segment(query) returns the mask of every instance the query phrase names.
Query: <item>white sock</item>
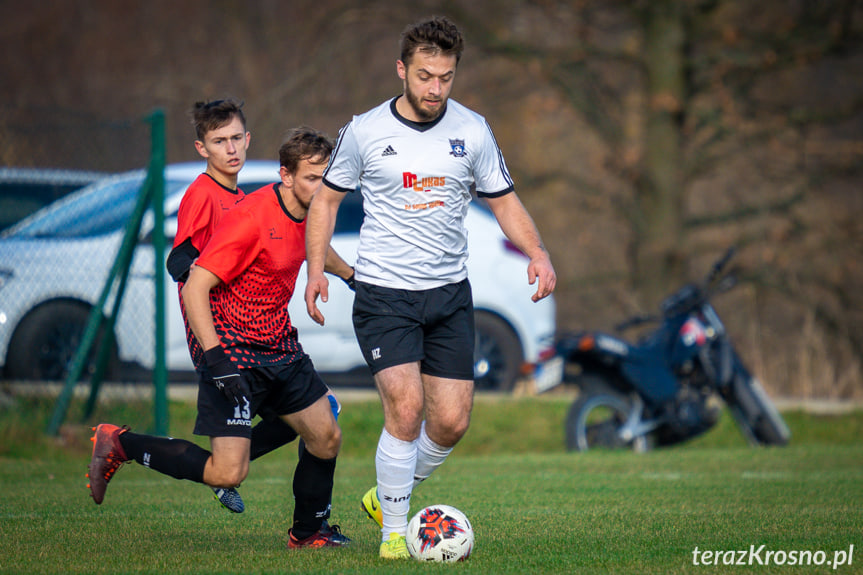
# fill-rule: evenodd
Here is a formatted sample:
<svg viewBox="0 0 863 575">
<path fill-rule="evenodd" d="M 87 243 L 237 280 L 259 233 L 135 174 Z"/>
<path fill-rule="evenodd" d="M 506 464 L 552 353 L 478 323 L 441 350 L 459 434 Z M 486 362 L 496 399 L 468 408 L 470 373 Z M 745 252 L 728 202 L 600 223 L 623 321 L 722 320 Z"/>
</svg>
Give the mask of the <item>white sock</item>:
<svg viewBox="0 0 863 575">
<path fill-rule="evenodd" d="M 441 446 L 430 439 L 426 432 L 426 421 L 422 422 L 420 435 L 417 441 L 417 458 L 413 480 L 413 487 L 415 487 L 430 476 L 434 470 L 442 464 L 452 450 L 452 446 L 448 448 Z"/>
<path fill-rule="evenodd" d="M 387 541 L 392 532 L 403 536 L 406 534 L 414 472 L 417 460 L 417 441 L 405 441 L 397 439 L 384 429 L 381 434 L 376 453 L 377 492 L 381 507 L 383 523 L 382 540 Z"/>
</svg>

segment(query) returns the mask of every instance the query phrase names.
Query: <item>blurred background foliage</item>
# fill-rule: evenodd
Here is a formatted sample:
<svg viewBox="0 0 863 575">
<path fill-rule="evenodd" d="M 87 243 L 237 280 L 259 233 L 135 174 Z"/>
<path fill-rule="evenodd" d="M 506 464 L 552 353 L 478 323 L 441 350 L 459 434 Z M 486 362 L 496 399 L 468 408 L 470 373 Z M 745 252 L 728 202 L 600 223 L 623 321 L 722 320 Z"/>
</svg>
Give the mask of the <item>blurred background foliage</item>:
<svg viewBox="0 0 863 575">
<path fill-rule="evenodd" d="M 324 0 L 200 0 L 135 2 L 44 0 L 30 4 L 0 0 L 0 165 L 116 171 L 146 166 L 150 146 L 143 118 L 157 107 L 167 112 L 168 162 L 197 160 L 188 112 L 193 102 L 230 96 L 244 100 L 252 141 L 249 158 L 274 158 L 282 136 L 293 125 L 308 124 L 334 135 L 351 117 L 402 91 L 395 70 L 399 34 L 407 23 L 432 14 L 446 14 L 461 26 L 467 43 L 452 97 L 489 118 L 523 200 L 539 226 L 560 277 L 557 292 L 559 332 L 608 328 L 630 314 L 654 310 L 660 298 L 687 280 L 701 277 L 711 262 L 730 244 L 739 247 L 740 287 L 714 302 L 745 359 L 774 395 L 860 399 L 863 393 L 863 3 L 859 0 L 570 0 L 462 0 L 413 2 Z"/>
</svg>

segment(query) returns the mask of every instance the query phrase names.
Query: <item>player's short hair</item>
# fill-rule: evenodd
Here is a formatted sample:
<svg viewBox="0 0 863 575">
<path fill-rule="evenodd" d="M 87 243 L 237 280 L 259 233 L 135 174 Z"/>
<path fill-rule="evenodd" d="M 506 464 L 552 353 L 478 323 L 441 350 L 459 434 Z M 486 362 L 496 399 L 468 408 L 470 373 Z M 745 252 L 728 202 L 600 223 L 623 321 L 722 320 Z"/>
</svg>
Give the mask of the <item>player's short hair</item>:
<svg viewBox="0 0 863 575">
<path fill-rule="evenodd" d="M 279 157 L 280 165 L 286 168 L 289 173 L 295 174 L 302 160 L 308 160 L 314 163 L 327 163 L 334 148 L 332 140 L 322 132 L 303 126 L 290 130 L 279 150 Z"/>
<path fill-rule="evenodd" d="M 457 65 L 464 49 L 464 41 L 460 31 L 454 23 L 445 17 L 434 16 L 425 20 L 410 25 L 402 32 L 400 44 L 401 53 L 400 58 L 407 67 L 414 54 L 418 51 L 432 54 L 455 55 Z"/>
<path fill-rule="evenodd" d="M 239 118 L 243 125 L 244 131 L 246 127 L 246 119 L 242 109 L 243 103 L 230 98 L 204 102 L 196 102 L 191 112 L 192 120 L 196 133 L 197 139 L 203 141 L 207 133 L 220 128 L 226 125 L 232 121 L 234 117 Z"/>
</svg>

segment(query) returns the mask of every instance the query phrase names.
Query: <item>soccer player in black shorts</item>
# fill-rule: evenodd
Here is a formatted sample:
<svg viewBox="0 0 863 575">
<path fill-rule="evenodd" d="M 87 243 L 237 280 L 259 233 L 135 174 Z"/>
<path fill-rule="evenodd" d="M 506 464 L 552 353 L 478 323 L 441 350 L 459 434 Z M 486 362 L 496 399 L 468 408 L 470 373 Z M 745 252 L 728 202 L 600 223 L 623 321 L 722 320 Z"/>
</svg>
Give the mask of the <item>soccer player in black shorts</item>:
<svg viewBox="0 0 863 575">
<path fill-rule="evenodd" d="M 223 215 L 243 199 L 245 193 L 238 185 L 238 174 L 244 166 L 250 139 L 241 102 L 228 98 L 206 102 L 197 102 L 191 111 L 191 115 L 196 137 L 194 144 L 197 152 L 206 160 L 206 170 L 193 181 L 184 194 L 177 215 L 177 228 L 172 249 L 167 259 L 166 266 L 173 279 L 178 283 L 180 307 L 184 322 L 190 355 L 194 364 L 199 365 L 203 358 L 203 350 L 189 327 L 181 293 L 183 286 L 194 263 L 208 242 Z M 298 433 L 278 418 L 263 419 L 253 427 L 250 460 L 254 460 L 296 439 Z M 216 500 L 225 508 L 236 513 L 242 513 L 246 507 L 236 488 L 212 487 Z M 329 398 L 334 414 L 338 417 L 340 406 L 332 391 Z"/>
<path fill-rule="evenodd" d="M 111 424 L 97 425 L 89 472 L 91 493 L 97 504 L 103 501 L 107 484 L 124 461 L 133 460 L 175 478 L 192 480 L 216 487 L 236 487 L 246 478 L 249 468 L 252 419 L 259 414 L 264 420 L 280 419 L 297 431 L 305 443 L 293 477 L 294 517 L 287 548 L 342 546 L 351 542 L 337 527 L 324 522 L 330 506 L 336 460 L 342 437 L 328 398 L 328 391 L 299 342 L 287 310 L 299 270 L 305 259 L 305 219 L 313 196 L 320 189 L 323 171 L 332 151 L 332 142 L 322 134 L 306 128 L 294 130 L 280 150 L 281 182 L 248 195 L 224 215 L 181 289 L 189 326 L 204 352 L 196 366 L 200 377 L 195 434 L 211 437 L 211 452 L 189 441 L 136 434 Z M 331 249 L 325 263 L 326 271 L 347 279 L 353 270 Z"/>
<path fill-rule="evenodd" d="M 553 266 L 533 221 L 516 195 L 503 156 L 485 119 L 449 97 L 463 47 L 461 32 L 449 19 L 436 17 L 406 27 L 396 68 L 403 85 L 403 93 L 354 118 L 340 132 L 338 144 L 324 176 L 324 186 L 310 208 L 307 239 L 308 278 L 305 299 L 309 315 L 320 324 L 324 320 L 315 300 L 326 300 L 328 281 L 324 275 L 326 256 L 341 199 L 360 186 L 365 213 L 356 260 L 356 290 L 353 318 L 358 343 L 375 378 L 383 406 L 384 424 L 375 459 L 378 483 L 363 496 L 362 506 L 381 528 L 380 557 L 396 559 L 409 557 L 404 541 L 412 489 L 439 467 L 468 428 L 473 399 L 474 324 L 471 292 L 467 276 L 467 240 L 464 222 L 473 186 L 486 200 L 506 236 L 528 257 L 527 280 L 538 287 L 531 300 L 537 301 L 551 294 L 557 281 Z"/>
</svg>

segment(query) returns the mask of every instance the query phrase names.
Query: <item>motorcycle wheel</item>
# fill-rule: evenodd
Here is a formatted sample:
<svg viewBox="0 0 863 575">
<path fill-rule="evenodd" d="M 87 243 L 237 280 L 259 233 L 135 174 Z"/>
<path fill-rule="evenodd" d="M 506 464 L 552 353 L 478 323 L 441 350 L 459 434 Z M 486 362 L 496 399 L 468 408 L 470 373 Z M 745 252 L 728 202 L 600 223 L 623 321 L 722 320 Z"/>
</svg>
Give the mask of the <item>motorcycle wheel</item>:
<svg viewBox="0 0 863 575">
<path fill-rule="evenodd" d="M 565 423 L 567 451 L 586 451 L 590 449 L 628 449 L 638 452 L 646 451 L 651 447 L 647 437 L 641 436 L 628 440 L 621 438 L 618 432 L 625 422 L 634 405 L 630 398 L 607 385 L 599 378 L 587 376 L 582 386 L 582 392 L 570 408 Z"/>
<path fill-rule="evenodd" d="M 729 408 L 733 416 L 751 444 L 783 446 L 787 444 L 790 438 L 790 430 L 757 379 L 753 377 L 746 377 L 741 374 L 736 374 L 733 380 Z"/>
</svg>

